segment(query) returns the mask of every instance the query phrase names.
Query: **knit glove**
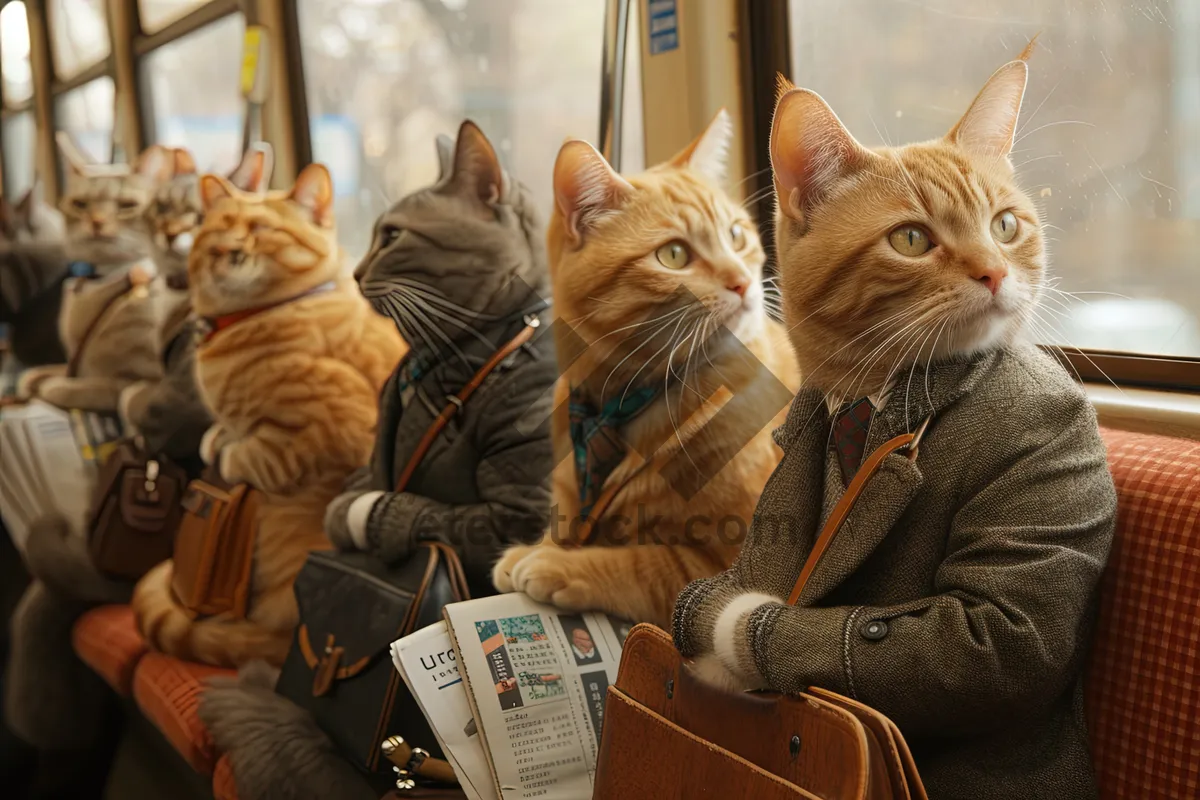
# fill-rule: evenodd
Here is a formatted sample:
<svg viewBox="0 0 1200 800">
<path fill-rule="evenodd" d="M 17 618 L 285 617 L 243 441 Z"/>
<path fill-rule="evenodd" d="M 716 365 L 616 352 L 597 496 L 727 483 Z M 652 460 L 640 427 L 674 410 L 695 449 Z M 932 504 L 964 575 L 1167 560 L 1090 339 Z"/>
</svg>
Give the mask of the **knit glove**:
<svg viewBox="0 0 1200 800">
<path fill-rule="evenodd" d="M 763 619 L 783 605 L 779 598 L 759 592 L 745 592 L 734 595 L 718 605 L 719 611 L 711 621 L 711 651 L 696 654 L 692 668 L 697 677 L 705 682 L 728 691 L 741 691 L 766 688 L 766 682 L 757 662 L 758 637 Z"/>
<path fill-rule="evenodd" d="M 367 530 L 372 511 L 377 501 L 386 494 L 381 491 L 364 491 L 356 490 L 346 492 L 336 497 L 327 507 L 324 523 L 326 535 L 339 550 L 348 551 L 357 550 L 366 551 L 371 549 L 368 537 Z"/>
</svg>

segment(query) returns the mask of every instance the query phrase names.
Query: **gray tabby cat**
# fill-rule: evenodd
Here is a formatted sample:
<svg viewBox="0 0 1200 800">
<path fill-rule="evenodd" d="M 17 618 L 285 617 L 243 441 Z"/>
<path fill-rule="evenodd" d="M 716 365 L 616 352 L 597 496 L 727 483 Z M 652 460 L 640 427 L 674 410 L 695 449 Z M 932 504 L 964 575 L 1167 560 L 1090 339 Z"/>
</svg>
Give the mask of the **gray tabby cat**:
<svg viewBox="0 0 1200 800">
<path fill-rule="evenodd" d="M 16 363 L 4 363 L 5 372 L 19 372 L 20 368 L 65 362 L 66 356 L 59 339 L 56 323 L 61 307 L 62 285 L 67 273 L 68 263 L 63 244 L 65 222 L 60 212 L 42 201 L 40 185 L 36 183 L 15 205 L 0 195 L 0 322 L 7 326 L 10 349 Z"/>
<path fill-rule="evenodd" d="M 128 434 L 140 434 L 149 450 L 182 461 L 197 461 L 200 441 L 211 423 L 211 416 L 197 388 L 194 372 L 195 341 L 191 333 L 191 306 L 187 286 L 187 260 L 193 238 L 204 218 L 199 191 L 199 178 L 194 161 L 186 149 L 176 148 L 173 152 L 173 176 L 160 187 L 147 211 L 147 222 L 160 279 L 161 326 L 159 334 L 164 375 L 161 380 L 140 382 L 127 387 L 120 396 L 119 412 Z M 273 151 L 265 142 L 252 145 L 229 178 L 239 189 L 250 192 L 265 191 L 272 171 Z M 184 463 L 185 469 L 199 465 Z"/>
<path fill-rule="evenodd" d="M 59 321 L 60 337 L 75 368 L 70 377 L 67 364 L 31 369 L 22 376 L 17 392 L 23 397 L 37 397 L 60 407 L 100 411 L 116 411 L 122 389 L 140 380 L 156 380 L 162 376 L 157 332 L 160 308 L 153 300 L 157 287 L 149 282 L 153 275 L 150 237 L 144 217 L 157 188 L 169 176 L 174 155 L 166 148 L 156 145 L 145 151 L 132 166 L 89 164 L 67 136 L 60 132 L 57 140 L 68 164 L 68 185 L 60 206 L 67 220 L 66 253 L 70 260 L 90 264 L 96 278 L 75 277 L 66 281 Z"/>
</svg>

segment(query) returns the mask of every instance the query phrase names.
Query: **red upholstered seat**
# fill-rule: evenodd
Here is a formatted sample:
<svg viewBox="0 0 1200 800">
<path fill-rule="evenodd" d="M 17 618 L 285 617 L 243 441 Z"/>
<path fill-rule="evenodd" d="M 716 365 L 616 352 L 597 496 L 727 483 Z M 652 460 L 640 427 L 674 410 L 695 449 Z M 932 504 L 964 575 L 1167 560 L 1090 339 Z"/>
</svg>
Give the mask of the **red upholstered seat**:
<svg viewBox="0 0 1200 800">
<path fill-rule="evenodd" d="M 1093 757 L 1104 800 L 1140 800 L 1200 797 L 1200 592 L 1200 442 L 1104 430 L 1110 465 L 1119 495 L 1119 526 L 1102 586 L 1100 617 L 1089 664 L 1086 691 Z"/>
<path fill-rule="evenodd" d="M 215 800 L 238 800 L 237 791 L 229 755 L 222 755 L 218 761 L 214 770 L 212 787 Z"/>
<path fill-rule="evenodd" d="M 235 675 L 237 671 L 186 662 L 160 653 L 150 652 L 143 657 L 135 673 L 133 684 L 133 696 L 140 710 L 160 731 L 193 768 L 202 775 L 212 775 L 217 758 L 213 741 L 198 717 L 199 696 L 205 687 L 205 681 L 216 674 Z"/>
<path fill-rule="evenodd" d="M 106 680 L 115 691 L 122 696 L 130 696 L 136 666 L 149 649 L 137 629 L 132 609 L 125 605 L 108 605 L 93 609 L 83 615 L 75 624 L 72 637 L 74 649 L 80 659 Z"/>
</svg>

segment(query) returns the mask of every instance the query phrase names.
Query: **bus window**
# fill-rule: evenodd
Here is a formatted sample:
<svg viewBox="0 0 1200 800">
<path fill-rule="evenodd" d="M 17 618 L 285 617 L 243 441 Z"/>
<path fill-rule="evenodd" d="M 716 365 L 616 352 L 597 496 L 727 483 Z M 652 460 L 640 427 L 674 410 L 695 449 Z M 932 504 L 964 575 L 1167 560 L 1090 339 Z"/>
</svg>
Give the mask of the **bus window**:
<svg viewBox="0 0 1200 800">
<path fill-rule="evenodd" d="M 114 102 L 114 84 L 111 77 L 104 76 L 59 96 L 56 100 L 55 114 L 58 129 L 68 132 L 79 147 L 92 159 L 100 163 L 109 163 L 112 156 L 112 145 Z"/>
<path fill-rule="evenodd" d="M 239 87 L 244 20 L 241 14 L 235 13 L 153 50 L 140 63 L 144 101 L 152 124 L 150 141 L 166 145 L 187 147 L 191 152 L 200 170 L 225 173 L 238 163 L 242 142 L 242 103 Z"/>
<path fill-rule="evenodd" d="M 11 107 L 29 100 L 33 93 L 33 85 L 30 58 L 30 43 L 25 2 L 11 2 L 0 9 L 0 70 L 3 79 L 3 95 L 5 105 Z"/>
<path fill-rule="evenodd" d="M 1012 157 L 1022 184 L 1041 205 L 1054 273 L 1062 278 L 1060 289 L 1084 293 L 1077 299 L 1048 290 L 1038 326 L 1041 341 L 1078 347 L 1200 357 L 1200 282 L 1196 278 L 1196 252 L 1200 245 L 1200 135 L 1199 3 L 1150 4 L 1093 0 L 1069 4 L 1022 0 L 998 4 L 982 0 L 925 0 L 920 3 L 880 3 L 870 0 L 792 0 L 790 6 L 794 80 L 824 96 L 860 140 L 869 145 L 915 141 L 943 135 L 963 112 L 987 74 L 1018 54 L 1033 34 L 1042 33 L 1030 63 L 1031 76 Z"/>
<path fill-rule="evenodd" d="M 143 33 L 154 33 L 188 14 L 210 0 L 138 0 L 139 21 Z"/>
<path fill-rule="evenodd" d="M 4 194 L 15 198 L 21 196 L 33 185 L 35 174 L 36 134 L 34 115 L 32 111 L 25 111 L 4 118 L 0 132 L 0 141 L 3 145 L 4 183 Z"/>
<path fill-rule="evenodd" d="M 438 133 L 453 133 L 464 116 L 480 124 L 513 174 L 531 187 L 546 213 L 550 209 L 554 156 L 566 136 L 597 138 L 605 0 L 448 0 L 432 3 L 403 0 L 381 4 L 373 0 L 299 0 L 298 7 L 313 159 L 328 164 L 334 176 L 341 239 L 349 252 L 358 257 L 369 247 L 372 222 L 391 201 L 435 179 L 438 170 L 433 138 Z"/>
<path fill-rule="evenodd" d="M 105 10 L 105 0 L 51 0 L 47 12 L 56 76 L 60 79 L 69 79 L 108 56 L 110 52 L 110 43 Z"/>
</svg>

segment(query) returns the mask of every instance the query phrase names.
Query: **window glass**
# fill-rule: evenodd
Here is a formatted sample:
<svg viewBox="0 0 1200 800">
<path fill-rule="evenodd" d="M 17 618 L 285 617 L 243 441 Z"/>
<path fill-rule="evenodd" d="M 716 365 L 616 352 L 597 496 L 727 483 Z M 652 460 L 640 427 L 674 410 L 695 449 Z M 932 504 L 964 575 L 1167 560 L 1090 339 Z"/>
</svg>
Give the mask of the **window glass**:
<svg viewBox="0 0 1200 800">
<path fill-rule="evenodd" d="M 1013 155 L 1020 182 L 1041 206 L 1051 253 L 1051 272 L 1062 279 L 1056 288 L 1079 294 L 1071 298 L 1051 291 L 1042 305 L 1041 339 L 1081 347 L 1200 357 L 1200 100 L 1200 2 L 1144 4 L 1123 0 L 1079 0 L 1075 2 L 956 0 L 880 3 L 875 0 L 792 0 L 793 79 L 824 96 L 859 140 L 870 145 L 916 141 L 943 135 L 960 116 L 992 71 L 1018 54 L 1032 35 L 1042 32 L 1030 63 L 1030 76 Z"/>
<path fill-rule="evenodd" d="M 114 97 L 114 84 L 110 77 L 104 76 L 59 96 L 56 102 L 56 120 L 58 128 L 69 133 L 78 146 L 96 163 L 107 163 L 111 161 L 113 131 Z"/>
<path fill-rule="evenodd" d="M 14 199 L 22 196 L 33 185 L 35 174 L 36 131 L 33 111 L 29 111 L 9 116 L 3 120 L 0 140 L 3 144 L 4 186 L 4 193 Z"/>
<path fill-rule="evenodd" d="M 154 33 L 188 14 L 197 8 L 204 5 L 210 0 L 138 0 L 139 15 L 141 28 L 144 33 Z"/>
<path fill-rule="evenodd" d="M 374 218 L 393 200 L 436 179 L 435 134 L 455 132 L 465 116 L 480 124 L 513 175 L 531 188 L 546 213 L 550 208 L 554 158 L 565 137 L 597 138 L 605 0 L 442 0 L 438 2 L 358 0 L 299 0 L 300 24 L 314 160 L 328 164 L 334 176 L 341 239 L 355 257 L 366 251 Z"/>
<path fill-rule="evenodd" d="M 25 2 L 11 2 L 0 8 L 0 74 L 3 80 L 3 94 L 5 104 L 11 106 L 24 102 L 32 96 L 33 89 L 30 56 L 30 41 Z"/>
<path fill-rule="evenodd" d="M 105 6 L 105 0 L 49 0 L 49 21 L 54 62 L 57 76 L 62 79 L 70 78 L 108 56 L 110 51 L 110 46 Z"/>
<path fill-rule="evenodd" d="M 152 51 L 142 62 L 141 67 L 146 100 L 152 113 L 154 142 L 171 146 L 188 147 L 201 171 L 227 172 L 238 163 L 242 140 L 242 101 L 239 87 L 244 20 L 241 14 L 233 14 Z"/>
<path fill-rule="evenodd" d="M 633 3 L 630 8 L 626 50 L 622 126 L 622 143 L 619 170 L 628 173 L 640 172 L 645 168 L 643 101 L 641 78 L 641 43 L 640 16 L 637 4 Z"/>
</svg>

